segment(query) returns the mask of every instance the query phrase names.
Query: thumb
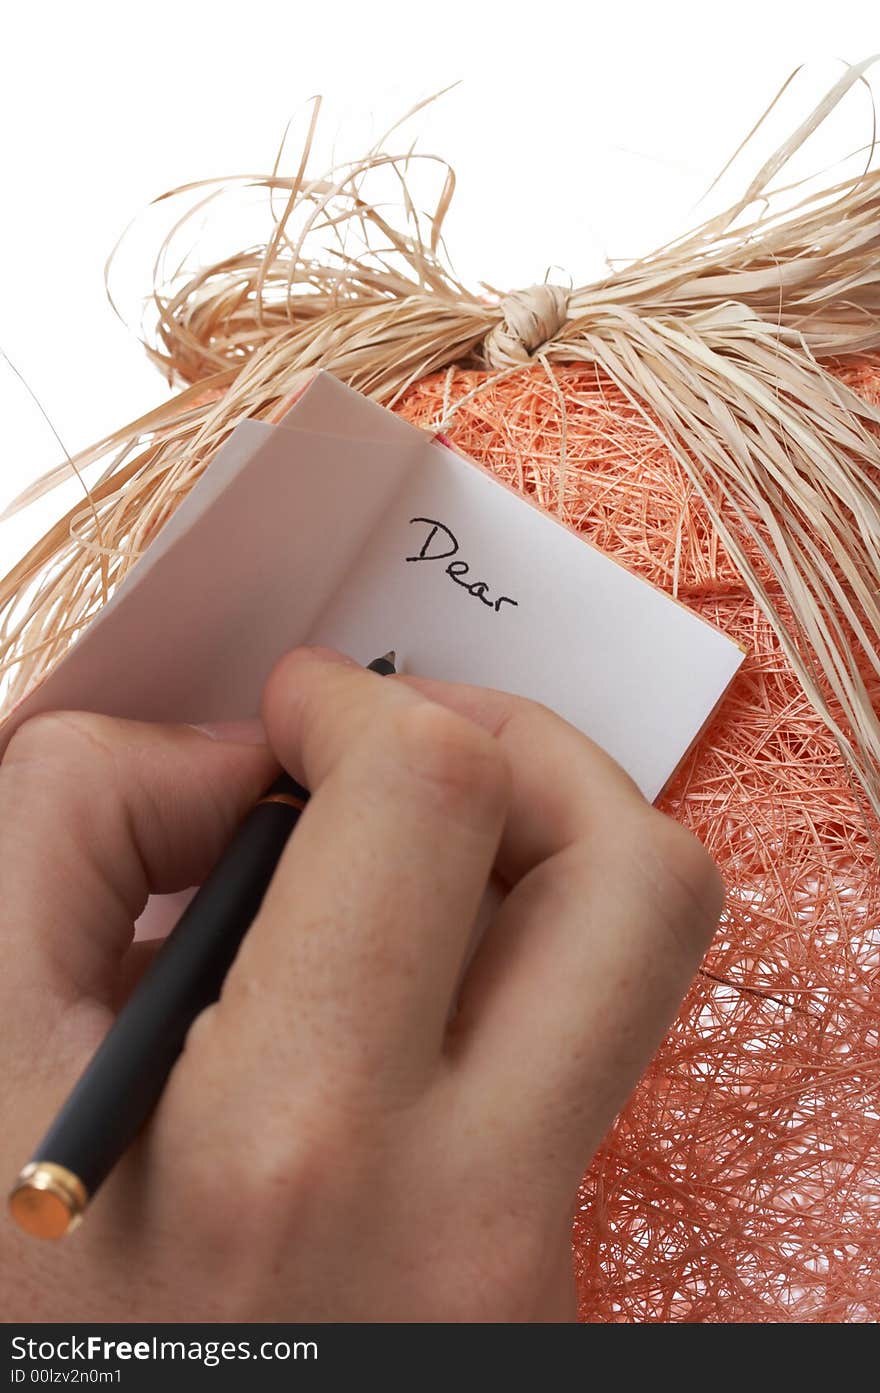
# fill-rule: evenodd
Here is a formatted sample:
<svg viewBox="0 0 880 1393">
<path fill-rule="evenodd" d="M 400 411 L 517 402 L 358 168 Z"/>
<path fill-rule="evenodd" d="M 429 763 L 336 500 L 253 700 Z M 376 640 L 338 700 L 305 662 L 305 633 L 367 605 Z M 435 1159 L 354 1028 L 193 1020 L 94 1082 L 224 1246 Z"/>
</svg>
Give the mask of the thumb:
<svg viewBox="0 0 880 1393">
<path fill-rule="evenodd" d="M 80 712 L 56 712 L 35 717 L 16 730 L 0 766 L 0 868 L 3 908 L 0 943 L 4 966 L 0 988 L 0 1012 L 5 1020 L 45 1031 L 46 1011 L 86 997 L 109 1004 L 114 999 L 119 962 L 132 941 L 134 924 L 151 894 L 181 890 L 203 881 L 222 853 L 239 822 L 279 769 L 258 723 L 241 723 L 224 733 L 223 729 L 146 723 Z"/>
</svg>

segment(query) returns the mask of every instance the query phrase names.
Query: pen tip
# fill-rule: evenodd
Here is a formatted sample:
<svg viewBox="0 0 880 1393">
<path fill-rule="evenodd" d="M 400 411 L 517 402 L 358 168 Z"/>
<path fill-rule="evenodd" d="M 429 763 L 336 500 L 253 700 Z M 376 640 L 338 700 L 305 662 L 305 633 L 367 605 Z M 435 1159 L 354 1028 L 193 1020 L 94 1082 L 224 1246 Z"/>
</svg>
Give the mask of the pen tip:
<svg viewBox="0 0 880 1393">
<path fill-rule="evenodd" d="M 375 659 L 367 665 L 368 669 L 382 676 L 388 676 L 396 674 L 397 670 L 396 661 L 396 654 L 395 650 L 390 650 L 381 657 Z"/>
</svg>

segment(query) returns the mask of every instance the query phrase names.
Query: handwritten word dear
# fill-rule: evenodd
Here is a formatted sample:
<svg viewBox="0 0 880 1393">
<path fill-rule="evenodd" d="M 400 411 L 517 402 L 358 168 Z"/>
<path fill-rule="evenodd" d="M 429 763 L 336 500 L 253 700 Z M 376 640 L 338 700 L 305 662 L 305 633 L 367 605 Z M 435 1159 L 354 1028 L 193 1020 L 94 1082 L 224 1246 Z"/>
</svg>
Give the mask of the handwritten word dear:
<svg viewBox="0 0 880 1393">
<path fill-rule="evenodd" d="M 410 518 L 410 524 L 421 524 L 429 529 L 418 554 L 406 557 L 406 562 L 434 561 L 445 560 L 456 555 L 459 549 L 458 541 L 450 529 L 438 520 L 422 517 Z M 451 561 L 444 570 L 456 584 L 466 589 L 468 593 L 478 599 L 486 606 L 498 612 L 503 604 L 516 606 L 519 602 L 503 594 L 494 600 L 488 595 L 489 583 L 482 580 L 469 580 L 470 566 L 464 560 Z"/>
</svg>

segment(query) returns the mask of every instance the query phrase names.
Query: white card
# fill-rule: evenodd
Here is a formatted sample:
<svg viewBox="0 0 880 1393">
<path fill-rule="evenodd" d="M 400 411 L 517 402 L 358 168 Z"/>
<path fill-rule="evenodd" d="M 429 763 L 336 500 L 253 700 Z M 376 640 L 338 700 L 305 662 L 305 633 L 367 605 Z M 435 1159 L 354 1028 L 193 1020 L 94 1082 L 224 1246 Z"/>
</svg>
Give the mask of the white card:
<svg viewBox="0 0 880 1393">
<path fill-rule="evenodd" d="M 277 425 L 243 420 L 113 597 L 53 671 L 19 703 L 0 728 L 0 750 L 21 721 L 41 710 L 82 709 L 146 720 L 205 722 L 256 716 L 265 679 L 278 657 L 298 643 L 330 643 L 365 663 L 393 647 L 407 672 L 512 691 L 546 703 L 604 747 L 653 801 L 702 729 L 743 659 L 742 650 L 724 634 L 515 494 L 485 470 L 321 372 Z"/>
</svg>

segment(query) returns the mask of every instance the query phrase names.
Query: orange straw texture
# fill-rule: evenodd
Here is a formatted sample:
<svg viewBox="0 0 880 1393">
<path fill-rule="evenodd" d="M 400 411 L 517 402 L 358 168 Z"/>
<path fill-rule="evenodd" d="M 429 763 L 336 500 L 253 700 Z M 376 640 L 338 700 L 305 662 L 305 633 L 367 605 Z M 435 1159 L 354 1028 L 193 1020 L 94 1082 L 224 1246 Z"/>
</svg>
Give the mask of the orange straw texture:
<svg viewBox="0 0 880 1393">
<path fill-rule="evenodd" d="M 654 1064 L 584 1179 L 573 1233 L 582 1318 L 588 1321 L 869 1321 L 880 1316 L 880 828 L 858 796 L 833 736 L 816 713 L 683 472 L 633 405 L 592 367 L 558 365 L 553 369 L 565 403 L 541 366 L 495 383 L 479 371 L 452 370 L 425 378 L 409 390 L 396 409 L 410 421 L 429 427 L 473 387 L 485 384 L 444 427 L 452 443 L 627 565 L 680 599 L 746 646 L 750 654 L 718 713 L 665 794 L 660 806 L 697 833 L 722 868 L 729 897 L 719 934 Z M 880 404 L 880 362 L 839 367 L 838 375 L 859 393 Z M 751 558 L 780 606 L 783 598 L 770 568 L 755 546 Z M 866 666 L 862 676 L 875 709 L 880 708 L 880 680 Z M 565 470 L 559 469 L 563 426 Z"/>
</svg>

